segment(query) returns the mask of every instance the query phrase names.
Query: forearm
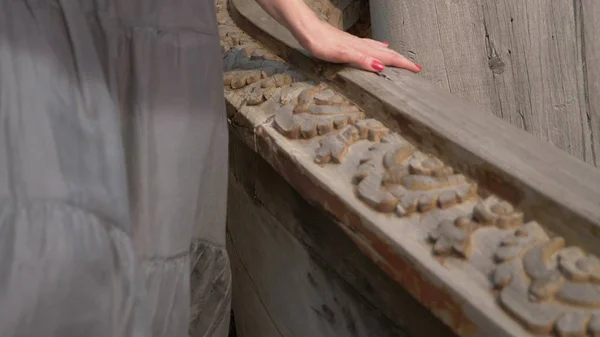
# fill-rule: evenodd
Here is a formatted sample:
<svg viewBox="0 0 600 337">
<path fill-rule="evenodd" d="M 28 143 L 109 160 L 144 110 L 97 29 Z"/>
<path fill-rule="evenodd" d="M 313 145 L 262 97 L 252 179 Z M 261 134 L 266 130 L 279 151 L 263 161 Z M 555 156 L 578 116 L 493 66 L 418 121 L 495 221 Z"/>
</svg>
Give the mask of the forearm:
<svg viewBox="0 0 600 337">
<path fill-rule="evenodd" d="M 312 10 L 301 0 L 255 0 L 267 13 L 291 32 L 301 45 L 315 57 L 327 61 L 337 63 L 349 63 L 366 70 L 380 72 L 388 65 L 409 69 L 414 72 L 421 72 L 421 67 L 389 48 L 387 43 L 376 41 L 366 38 L 358 38 L 320 20 Z"/>
<path fill-rule="evenodd" d="M 309 41 L 312 32 L 320 22 L 320 21 L 310 8 L 305 4 L 303 0 L 256 0 L 257 3 L 270 15 L 277 21 L 289 30 L 304 47 Z"/>
</svg>

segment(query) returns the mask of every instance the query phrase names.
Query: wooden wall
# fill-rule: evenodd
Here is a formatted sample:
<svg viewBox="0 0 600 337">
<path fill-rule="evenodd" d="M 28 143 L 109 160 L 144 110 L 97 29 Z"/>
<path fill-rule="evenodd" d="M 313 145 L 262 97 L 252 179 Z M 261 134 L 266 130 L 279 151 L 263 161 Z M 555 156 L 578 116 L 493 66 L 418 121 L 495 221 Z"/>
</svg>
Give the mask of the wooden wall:
<svg viewBox="0 0 600 337">
<path fill-rule="evenodd" d="M 600 2 L 595 0 L 402 0 L 370 0 L 371 21 L 374 38 L 389 41 L 392 47 L 422 65 L 424 69 L 422 75 L 501 118 L 551 143 L 590 164 L 600 167 Z"/>
</svg>

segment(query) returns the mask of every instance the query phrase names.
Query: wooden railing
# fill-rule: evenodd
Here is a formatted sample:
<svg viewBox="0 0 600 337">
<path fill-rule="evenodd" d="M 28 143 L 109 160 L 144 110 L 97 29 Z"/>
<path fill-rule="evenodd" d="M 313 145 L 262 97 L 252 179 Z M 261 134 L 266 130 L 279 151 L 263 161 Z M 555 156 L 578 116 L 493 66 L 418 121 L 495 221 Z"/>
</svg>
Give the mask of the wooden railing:
<svg viewBox="0 0 600 337">
<path fill-rule="evenodd" d="M 264 13 L 253 1 L 231 0 L 228 17 L 221 16 L 225 76 L 224 83 L 230 121 L 233 130 L 307 200 L 330 213 L 348 236 L 392 278 L 460 336 L 527 336 L 536 334 L 564 336 L 600 336 L 600 232 L 600 171 L 495 117 L 481 113 L 472 105 L 407 71 L 388 69 L 379 75 L 316 61 L 304 51 L 287 31 Z"/>
</svg>

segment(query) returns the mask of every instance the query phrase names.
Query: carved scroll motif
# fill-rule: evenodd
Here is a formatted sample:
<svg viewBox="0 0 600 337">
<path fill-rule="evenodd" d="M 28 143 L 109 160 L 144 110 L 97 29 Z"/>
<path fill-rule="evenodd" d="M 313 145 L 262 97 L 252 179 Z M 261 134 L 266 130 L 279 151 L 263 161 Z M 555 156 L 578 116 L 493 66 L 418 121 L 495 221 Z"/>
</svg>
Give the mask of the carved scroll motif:
<svg viewBox="0 0 600 337">
<path fill-rule="evenodd" d="M 292 84 L 293 80 L 291 76 L 287 74 L 276 74 L 269 77 L 263 70 L 245 70 L 243 71 L 227 73 L 224 78 L 224 84 L 229 86 L 233 89 L 240 89 L 252 84 L 257 84 L 243 92 L 244 104 L 251 106 L 258 105 L 266 101 L 275 95 L 278 91 L 281 88 Z"/>
<path fill-rule="evenodd" d="M 317 140 L 318 148 L 315 158 L 316 163 L 323 164 L 331 162 L 341 163 L 350 145 L 361 139 L 377 141 L 390 131 L 376 120 L 363 120 L 364 114 L 354 105 L 345 98 L 323 84 L 317 85 L 307 80 L 302 74 L 291 69 L 287 63 L 266 60 L 248 56 L 245 50 L 233 48 L 224 56 L 230 70 L 225 73 L 223 82 L 228 100 L 238 110 L 244 107 L 260 106 L 265 109 L 275 111 L 274 126 L 282 135 L 292 139 L 302 138 L 307 139 L 323 136 Z M 261 106 L 266 102 L 272 102 L 269 106 Z"/>
<path fill-rule="evenodd" d="M 359 120 L 353 125 L 347 125 L 338 132 L 334 132 L 323 139 L 319 141 L 319 147 L 316 153 L 315 162 L 320 164 L 332 162 L 335 163 L 341 163 L 349 147 L 356 141 L 366 139 L 372 141 L 378 141 L 383 137 L 388 134 L 389 130 L 378 121 L 373 119 L 367 119 L 365 120 Z"/>
<path fill-rule="evenodd" d="M 349 146 L 359 139 L 358 129 L 351 125 L 347 125 L 337 133 L 330 135 L 319 141 L 319 147 L 316 152 L 315 158 L 315 162 L 319 164 L 323 164 L 331 162 L 336 163 L 341 163 L 348 150 Z"/>
<path fill-rule="evenodd" d="M 337 129 L 340 129 L 350 124 L 355 124 L 359 119 L 364 118 L 364 114 L 354 105 L 338 94 L 322 85 L 307 87 L 290 87 L 288 92 L 281 96 L 287 99 L 281 102 L 286 104 L 280 108 L 275 115 L 274 126 L 280 133 L 289 138 L 294 139 L 302 138 L 307 139 L 313 138 L 320 135 L 325 135 Z M 287 96 L 292 96 L 292 98 L 287 98 Z"/>
<path fill-rule="evenodd" d="M 586 254 L 577 246 L 566 247 L 563 237 L 549 237 L 537 223 L 530 222 L 504 239 L 495 254 L 498 264 L 493 275 L 493 284 L 501 290 L 499 297 L 501 306 L 519 320 L 526 328 L 535 333 L 549 333 L 554 332 L 559 336 L 600 336 L 600 261 L 597 257 Z"/>
<path fill-rule="evenodd" d="M 290 101 L 294 101 L 303 89 L 315 86 L 306 81 L 306 75 L 294 70 L 286 62 L 268 60 L 256 55 L 256 52 L 249 56 L 247 50 L 234 47 L 224 54 L 224 67 L 229 70 L 224 73 L 223 83 L 225 87 L 225 95 L 228 101 L 238 110 L 247 107 L 259 107 L 266 111 L 273 111 Z M 269 101 L 269 105 L 262 105 Z"/>
<path fill-rule="evenodd" d="M 426 212 L 436 208 L 448 208 L 473 197 L 476 193 L 476 185 L 467 181 L 466 177 L 460 174 L 455 174 L 452 168 L 446 165 L 438 159 L 416 151 L 414 147 L 396 133 L 383 137 L 380 143 L 373 145 L 361 161 L 355 176 L 358 197 L 370 206 L 379 211 L 387 213 L 394 212 L 401 217 L 417 212 Z"/>
<path fill-rule="evenodd" d="M 523 213 L 514 210 L 511 204 L 492 196 L 476 204 L 470 217 L 463 216 L 453 220 L 444 220 L 430 233 L 429 238 L 434 242 L 433 249 L 434 254 L 439 255 L 449 255 L 453 254 L 463 258 L 467 258 L 471 256 L 472 240 L 472 235 L 477 229 L 487 226 L 495 226 L 503 229 L 517 227 L 523 223 Z"/>
</svg>

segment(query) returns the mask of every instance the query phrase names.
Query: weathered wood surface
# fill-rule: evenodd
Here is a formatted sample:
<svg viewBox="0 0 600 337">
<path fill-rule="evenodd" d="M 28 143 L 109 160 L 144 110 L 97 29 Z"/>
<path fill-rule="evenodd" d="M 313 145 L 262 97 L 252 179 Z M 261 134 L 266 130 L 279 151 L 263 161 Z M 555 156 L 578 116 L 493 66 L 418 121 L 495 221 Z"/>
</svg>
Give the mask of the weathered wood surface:
<svg viewBox="0 0 600 337">
<path fill-rule="evenodd" d="M 423 66 L 422 76 L 455 94 L 479 105 L 481 112 L 488 111 L 583 160 L 593 165 L 600 166 L 600 126 L 597 121 L 600 116 L 596 102 L 600 99 L 600 91 L 591 84 L 598 78 L 594 71 L 600 67 L 597 54 L 590 45 L 597 45 L 599 40 L 596 19 L 600 11 L 596 1 L 548 0 L 460 0 L 456 1 L 438 0 L 428 1 L 402 0 L 370 0 L 373 38 L 390 41 L 391 47 L 403 53 Z"/>
<path fill-rule="evenodd" d="M 383 77 L 348 68 L 331 77 L 332 83 L 316 78 L 255 45 L 251 48 L 232 47 L 224 55 L 226 73 L 224 81 L 230 117 L 243 139 L 255 150 L 308 201 L 328 212 L 357 246 L 399 284 L 457 333 L 464 336 L 528 336 L 533 334 L 581 336 L 600 333 L 600 261 L 580 248 L 599 255 L 598 232 L 600 221 L 600 172 L 546 143 L 491 116 L 487 116 L 435 85 L 403 71 L 388 71 Z M 241 15 L 261 29 L 288 44 L 288 48 L 276 47 L 287 58 L 318 75 L 327 73 L 323 64 L 303 58 L 284 31 L 248 2 L 232 0 Z"/>
<path fill-rule="evenodd" d="M 381 336 L 434 336 L 438 337 L 455 336 L 451 331 L 386 275 L 355 246 L 334 221 L 322 211 L 309 204 L 271 167 L 236 136 L 236 127 L 232 127 L 230 162 L 229 214 L 228 219 L 229 236 L 228 249 L 233 256 L 234 282 L 233 305 L 239 337 L 267 336 Z"/>
<path fill-rule="evenodd" d="M 479 109 L 425 80 L 406 71 L 387 69 L 382 76 L 353 69 L 344 69 L 332 79 L 349 94 L 353 101 L 364 108 L 366 114 L 382 120 L 385 124 L 402 131 L 404 136 L 418 143 L 428 152 L 432 152 L 472 175 L 479 183 L 531 213 L 531 217 L 546 223 L 556 232 L 569 238 L 600 254 L 600 245 L 595 244 L 600 235 L 600 199 L 600 171 L 569 156 L 564 152 L 492 116 L 479 113 Z M 252 2 L 240 0 L 233 0 L 237 10 L 253 24 L 294 50 L 302 49 L 290 34 Z M 301 52 L 290 56 L 291 61 L 296 62 Z M 319 68 L 311 65 L 305 69 Z M 573 223 L 570 227 L 563 225 Z"/>
<path fill-rule="evenodd" d="M 250 337 L 254 336 L 267 337 L 285 337 L 278 330 L 263 303 L 253 283 L 247 272 L 238 252 L 232 242 L 230 233 L 228 231 L 226 239 L 227 248 L 231 263 L 233 282 L 233 293 L 236 294 L 232 298 L 232 309 L 234 313 L 236 335 L 233 337 Z"/>
</svg>

